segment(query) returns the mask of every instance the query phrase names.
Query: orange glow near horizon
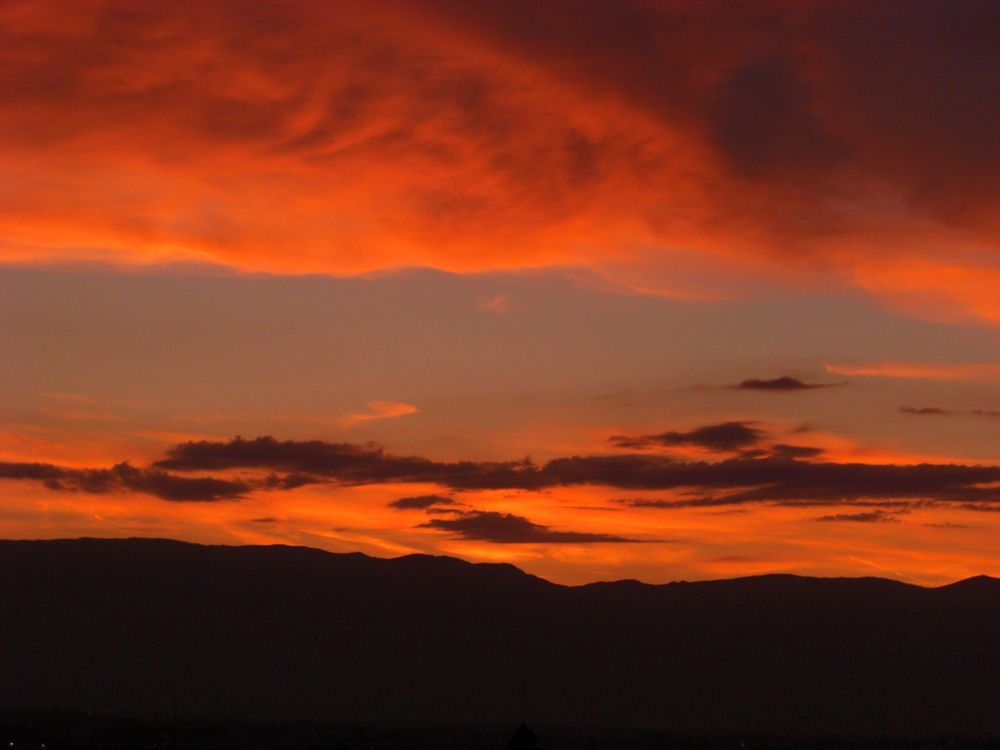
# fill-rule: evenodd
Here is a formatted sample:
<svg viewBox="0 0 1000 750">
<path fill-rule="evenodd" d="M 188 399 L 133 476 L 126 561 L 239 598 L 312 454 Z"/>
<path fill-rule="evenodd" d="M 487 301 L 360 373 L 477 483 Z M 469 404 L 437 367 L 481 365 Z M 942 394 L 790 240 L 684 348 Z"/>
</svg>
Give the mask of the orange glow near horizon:
<svg viewBox="0 0 1000 750">
<path fill-rule="evenodd" d="M 603 3 L 424 0 L 260 0 L 11 0 L 0 5 L 0 481 L 0 537 L 153 535 L 210 543 L 293 543 L 386 556 L 419 552 L 514 563 L 553 580 L 712 578 L 780 571 L 825 575 L 879 575 L 933 585 L 1000 569 L 990 541 L 1000 529 L 1000 497 L 964 485 L 965 508 L 940 488 L 935 502 L 857 509 L 858 493 L 827 509 L 758 499 L 736 506 L 651 508 L 617 502 L 637 496 L 591 478 L 519 484 L 552 490 L 454 492 L 455 506 L 397 510 L 389 502 L 463 484 L 341 486 L 264 463 L 222 472 L 236 499 L 169 503 L 114 475 L 110 467 L 147 469 L 173 445 L 246 436 L 362 447 L 416 462 L 540 467 L 555 459 L 633 457 L 705 465 L 746 462 L 795 473 L 851 465 L 942 469 L 999 466 L 995 429 L 1000 423 L 1000 149 L 996 149 L 1000 97 L 995 44 L 976 32 L 977 15 L 942 4 L 915 16 L 901 6 L 810 0 Z M 434 521 L 477 514 L 513 514 L 540 542 L 490 542 Z M 113 478 L 95 490 L 79 478 L 95 467 Z"/>
<path fill-rule="evenodd" d="M 1000 527 L 998 514 L 957 509 L 923 508 L 886 516 L 885 522 L 820 522 L 815 519 L 843 511 L 820 506 L 806 508 L 759 505 L 733 508 L 624 509 L 612 501 L 626 492 L 592 488 L 573 488 L 544 493 L 472 493 L 459 496 L 481 510 L 527 516 L 535 523 L 582 532 L 619 534 L 640 540 L 635 543 L 573 544 L 495 544 L 457 538 L 419 525 L 430 517 L 419 511 L 398 511 L 385 507 L 394 498 L 435 492 L 433 486 L 399 485 L 362 488 L 304 488 L 280 495 L 259 493 L 244 501 L 203 504 L 172 503 L 142 496 L 113 494 L 78 497 L 25 486 L 9 494 L 3 518 L 6 538 L 29 538 L 162 536 L 206 544 L 297 544 L 338 552 L 357 551 L 384 558 L 417 553 L 459 556 L 474 562 L 508 562 L 555 582 L 576 585 L 598 580 L 639 579 L 649 583 L 734 577 L 773 572 L 828 576 L 882 576 L 922 585 L 942 585 L 977 574 L 1000 575 L 993 544 Z"/>
</svg>

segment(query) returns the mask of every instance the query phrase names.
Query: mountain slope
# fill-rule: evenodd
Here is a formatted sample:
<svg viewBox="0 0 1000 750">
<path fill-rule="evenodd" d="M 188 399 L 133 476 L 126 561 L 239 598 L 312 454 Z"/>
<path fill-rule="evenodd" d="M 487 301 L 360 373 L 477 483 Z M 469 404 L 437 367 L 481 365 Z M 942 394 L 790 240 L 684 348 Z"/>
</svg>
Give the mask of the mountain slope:
<svg viewBox="0 0 1000 750">
<path fill-rule="evenodd" d="M 474 565 L 450 558 L 415 556 L 387 560 L 291 547 L 209 547 L 155 539 L 79 540 L 0 542 L 0 708 L 53 707 L 253 718 L 400 719 L 594 724 L 716 730 L 734 729 L 915 734 L 959 731 L 1000 734 L 1000 581 L 983 577 L 932 590 L 881 579 L 816 579 L 783 575 L 655 586 L 628 581 L 565 588 L 504 565 Z"/>
</svg>

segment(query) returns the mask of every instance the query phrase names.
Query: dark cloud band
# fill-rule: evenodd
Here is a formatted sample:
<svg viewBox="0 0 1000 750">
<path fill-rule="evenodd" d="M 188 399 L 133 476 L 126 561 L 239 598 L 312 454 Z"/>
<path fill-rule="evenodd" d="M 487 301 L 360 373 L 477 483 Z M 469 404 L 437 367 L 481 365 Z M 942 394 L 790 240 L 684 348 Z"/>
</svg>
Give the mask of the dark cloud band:
<svg viewBox="0 0 1000 750">
<path fill-rule="evenodd" d="M 711 451 L 728 452 L 754 447 L 763 439 L 764 433 L 760 430 L 749 426 L 751 422 L 735 422 L 735 421 L 701 427 L 687 432 L 677 432 L 673 431 L 655 435 L 625 436 L 613 436 L 610 440 L 613 445 L 622 448 L 642 449 L 656 447 L 691 446 L 704 448 Z"/>
<path fill-rule="evenodd" d="M 566 531 L 555 531 L 546 526 L 537 524 L 522 516 L 495 512 L 471 511 L 450 519 L 433 519 L 419 526 L 450 533 L 468 540 L 505 544 L 516 543 L 554 543 L 583 544 L 606 543 L 626 543 L 640 541 L 633 539 L 612 535 Z"/>
<path fill-rule="evenodd" d="M 12 463 L 0 462 L 0 479 L 41 480 L 49 489 L 90 493 L 125 492 L 139 492 L 153 495 L 169 501 L 214 501 L 240 498 L 253 489 L 248 482 L 208 477 L 202 478 L 180 477 L 158 469 L 137 468 L 126 462 L 117 464 L 109 469 L 82 469 L 68 468 L 42 463 Z"/>
<path fill-rule="evenodd" d="M 831 387 L 835 385 L 843 385 L 842 383 L 832 384 L 811 384 L 790 376 L 785 376 L 773 379 L 749 379 L 743 381 L 734 387 L 741 390 L 754 390 L 776 392 L 785 392 L 818 389 Z"/>
<path fill-rule="evenodd" d="M 438 506 L 452 506 L 458 504 L 454 498 L 438 495 L 421 495 L 423 496 L 406 497 L 400 498 L 389 503 L 389 507 L 401 510 L 426 510 Z"/>
<path fill-rule="evenodd" d="M 1000 489 L 985 485 L 1000 481 L 1000 467 L 947 464 L 883 465 L 808 461 L 798 459 L 818 455 L 818 449 L 776 445 L 766 457 L 739 457 L 717 462 L 678 462 L 667 456 L 641 454 L 560 457 L 539 466 L 528 460 L 505 462 L 436 462 L 426 458 L 393 456 L 379 447 L 306 441 L 278 441 L 269 436 L 251 440 L 189 442 L 174 447 L 156 467 L 181 471 L 244 468 L 306 473 L 322 480 L 350 484 L 393 482 L 427 482 L 457 490 L 508 489 L 536 490 L 561 486 L 596 485 L 635 490 L 678 490 L 712 497 L 710 503 L 785 502 L 823 503 L 910 498 L 946 502 L 987 503 L 1000 501 Z M 736 421 L 681 433 L 664 433 L 668 440 L 702 441 L 702 445 L 744 445 L 758 440 L 759 431 Z"/>
<path fill-rule="evenodd" d="M 331 483 L 349 486 L 388 483 L 431 483 L 452 490 L 528 490 L 587 485 L 642 491 L 675 491 L 695 496 L 662 502 L 662 508 L 683 505 L 734 505 L 760 502 L 794 504 L 845 504 L 869 501 L 921 500 L 981 507 L 1000 502 L 1000 466 L 943 464 L 881 465 L 802 460 L 816 455 L 815 450 L 788 445 L 763 456 L 750 454 L 715 462 L 682 462 L 660 454 L 595 455 L 558 458 L 538 466 L 529 459 L 505 462 L 438 462 L 418 456 L 395 456 L 377 446 L 309 441 L 278 441 L 269 436 L 250 440 L 188 442 L 172 447 L 165 459 L 144 470 L 123 462 L 109 469 L 72 469 L 43 464 L 0 464 L 0 478 L 42 481 L 53 489 L 89 492 L 132 491 L 149 493 L 168 500 L 221 500 L 239 497 L 254 489 L 287 490 L 310 483 Z M 236 469 L 269 471 L 269 476 L 261 480 L 182 477 L 170 472 L 227 471 Z M 450 498 L 435 495 L 400 499 L 396 507 L 428 507 L 451 504 Z M 735 443 L 753 438 L 754 431 L 741 423 L 734 424 Z M 689 440 L 702 431 L 675 433 Z"/>
</svg>

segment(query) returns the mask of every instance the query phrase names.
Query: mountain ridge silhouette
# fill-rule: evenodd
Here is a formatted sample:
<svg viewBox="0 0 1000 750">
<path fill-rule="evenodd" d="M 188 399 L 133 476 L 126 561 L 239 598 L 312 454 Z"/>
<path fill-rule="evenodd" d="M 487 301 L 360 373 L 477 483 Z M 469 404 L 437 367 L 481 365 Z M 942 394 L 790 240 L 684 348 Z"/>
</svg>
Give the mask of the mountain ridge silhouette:
<svg viewBox="0 0 1000 750">
<path fill-rule="evenodd" d="M 630 580 L 563 587 L 502 563 L 470 563 L 453 558 L 419 554 L 387 559 L 290 546 L 205 546 L 163 539 L 86 539 L 0 542 L 0 709 L 52 708 L 93 711 L 124 711 L 243 719 L 402 720 L 650 727 L 704 731 L 757 730 L 791 732 L 924 735 L 959 732 L 1000 737 L 1000 581 L 983 575 L 932 589 L 880 578 L 812 578 L 781 574 L 724 580 L 653 585 Z"/>
</svg>

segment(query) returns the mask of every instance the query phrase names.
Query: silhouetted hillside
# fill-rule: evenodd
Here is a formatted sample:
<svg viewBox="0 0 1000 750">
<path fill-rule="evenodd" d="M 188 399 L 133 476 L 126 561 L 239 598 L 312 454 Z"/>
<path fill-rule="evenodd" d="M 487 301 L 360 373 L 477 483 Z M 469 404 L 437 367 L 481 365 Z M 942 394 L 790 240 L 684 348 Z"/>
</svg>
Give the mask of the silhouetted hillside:
<svg viewBox="0 0 1000 750">
<path fill-rule="evenodd" d="M 165 540 L 0 541 L 0 708 L 107 710 L 259 719 L 402 720 L 667 727 L 680 729 L 903 734 L 966 732 L 1000 735 L 1000 581 L 983 577 L 932 590 L 881 579 L 815 579 L 782 575 L 655 586 L 629 581 L 564 588 L 505 565 L 475 565 L 444 557 L 412 556 L 389 560 L 290 547 L 207 547 Z"/>
</svg>

